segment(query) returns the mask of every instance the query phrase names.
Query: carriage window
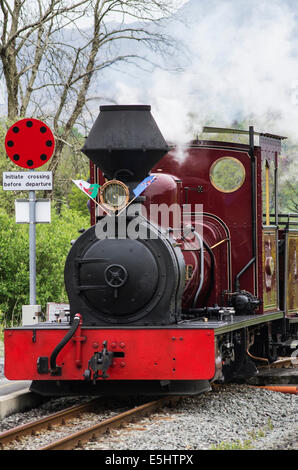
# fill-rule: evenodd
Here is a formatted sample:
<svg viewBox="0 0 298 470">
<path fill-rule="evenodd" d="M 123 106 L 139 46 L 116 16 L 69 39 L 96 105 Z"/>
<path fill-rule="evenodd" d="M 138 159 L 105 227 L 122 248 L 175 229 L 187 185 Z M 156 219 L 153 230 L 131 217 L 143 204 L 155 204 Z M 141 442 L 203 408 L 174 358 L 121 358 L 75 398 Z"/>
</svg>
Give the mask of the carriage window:
<svg viewBox="0 0 298 470">
<path fill-rule="evenodd" d="M 213 186 L 219 191 L 228 193 L 233 192 L 237 190 L 241 187 L 244 182 L 245 178 L 245 169 L 242 163 L 238 160 L 236 158 L 227 156 L 220 158 L 213 163 L 210 170 L 210 179 Z"/>
</svg>

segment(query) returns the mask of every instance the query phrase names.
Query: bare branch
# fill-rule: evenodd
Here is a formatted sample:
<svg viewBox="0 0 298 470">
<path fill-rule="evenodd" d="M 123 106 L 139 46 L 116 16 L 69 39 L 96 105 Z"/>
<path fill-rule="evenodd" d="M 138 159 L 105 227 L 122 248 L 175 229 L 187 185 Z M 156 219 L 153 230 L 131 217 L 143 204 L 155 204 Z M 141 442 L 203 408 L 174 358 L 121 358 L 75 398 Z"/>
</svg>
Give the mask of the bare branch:
<svg viewBox="0 0 298 470">
<path fill-rule="evenodd" d="M 64 14 L 68 12 L 74 11 L 77 7 L 89 2 L 89 0 L 82 0 L 70 6 L 55 10 L 55 6 L 61 2 L 61 0 L 51 0 L 50 4 L 48 8 L 45 12 L 38 20 L 23 26 L 19 29 L 13 28 L 11 30 L 11 34 L 5 46 L 6 47 L 25 31 L 29 30 L 31 35 L 38 27 L 39 29 L 40 25 L 53 20 L 54 18 Z M 12 16 L 12 23 L 14 23 L 16 18 L 18 18 L 18 10 L 19 10 L 16 6 Z M 20 2 L 16 2 L 17 5 Z"/>
<path fill-rule="evenodd" d="M 30 112 L 32 116 L 42 117 L 51 123 L 57 139 L 55 153 L 50 162 L 49 169 L 55 172 L 65 146 L 73 145 L 71 141 L 74 126 L 79 125 L 84 129 L 87 125 L 86 119 L 91 119 L 92 112 L 89 107 L 93 98 L 87 96 L 92 81 L 103 69 L 122 63 L 136 64 L 138 60 L 147 65 L 155 66 L 152 59 L 153 52 L 175 51 L 174 42 L 160 28 L 175 10 L 173 0 L 77 0 L 73 2 L 66 0 L 13 0 L 0 0 L 1 21 L 2 31 L 0 41 L 0 62 L 7 89 L 8 117 L 13 120 Z M 80 26 L 80 20 L 84 17 L 90 18 L 90 26 L 83 31 Z M 139 49 L 137 45 L 145 45 L 152 52 L 148 58 L 144 56 L 143 49 Z M 135 48 L 127 47 L 131 43 L 135 44 Z"/>
</svg>

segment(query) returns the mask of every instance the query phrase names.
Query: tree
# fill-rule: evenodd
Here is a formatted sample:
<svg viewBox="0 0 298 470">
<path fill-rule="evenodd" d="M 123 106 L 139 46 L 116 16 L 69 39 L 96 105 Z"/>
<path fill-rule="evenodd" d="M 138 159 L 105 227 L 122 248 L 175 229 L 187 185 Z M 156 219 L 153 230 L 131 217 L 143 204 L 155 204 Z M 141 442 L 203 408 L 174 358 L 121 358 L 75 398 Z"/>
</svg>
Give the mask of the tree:
<svg viewBox="0 0 298 470">
<path fill-rule="evenodd" d="M 132 62 L 140 59 L 147 60 L 139 51 L 132 52 L 130 43 L 146 45 L 150 49 L 161 53 L 175 49 L 175 43 L 163 33 L 161 27 L 166 19 L 170 17 L 177 8 L 177 0 L 79 0 L 72 2 L 68 0 L 0 0 L 0 24 L 2 33 L 0 40 L 0 57 L 3 75 L 7 90 L 7 103 L 8 119 L 14 121 L 29 114 L 46 121 L 52 126 L 56 139 L 56 148 L 48 169 L 55 173 L 64 148 L 69 142 L 74 126 L 80 120 L 83 125 L 83 113 L 89 100 L 88 93 L 92 79 L 99 71 L 123 61 Z M 83 17 L 91 19 L 89 29 L 80 30 L 80 21 Z M 75 31 L 76 35 L 75 40 L 71 37 Z"/>
<path fill-rule="evenodd" d="M 63 209 L 61 218 L 53 210 L 51 224 L 39 224 L 36 235 L 37 293 L 37 302 L 41 305 L 44 313 L 47 302 L 67 302 L 67 296 L 64 286 L 64 273 L 63 268 L 68 253 L 71 247 L 70 241 L 79 237 L 78 230 L 89 226 L 89 215 L 86 208 L 85 214 L 79 213 L 75 210 Z M 0 261 L 0 327 L 2 321 L 6 326 L 19 324 L 21 316 L 22 306 L 28 304 L 29 270 L 28 259 L 29 255 L 28 228 L 27 224 L 16 224 L 13 218 L 0 207 L 0 250 L 1 254 Z"/>
<path fill-rule="evenodd" d="M 298 146 L 292 142 L 287 142 L 285 155 L 282 156 L 280 160 L 280 170 L 279 198 L 280 212 L 286 213 L 291 212 L 298 213 L 298 189 L 297 185 L 298 165 Z"/>
</svg>

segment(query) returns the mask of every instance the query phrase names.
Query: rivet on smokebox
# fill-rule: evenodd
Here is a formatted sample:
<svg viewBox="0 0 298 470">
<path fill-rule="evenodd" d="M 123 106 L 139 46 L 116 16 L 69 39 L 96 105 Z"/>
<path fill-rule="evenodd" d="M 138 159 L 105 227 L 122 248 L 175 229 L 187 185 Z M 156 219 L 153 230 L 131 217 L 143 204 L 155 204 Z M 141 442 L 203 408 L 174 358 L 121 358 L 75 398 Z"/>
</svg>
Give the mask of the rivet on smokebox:
<svg viewBox="0 0 298 470">
<path fill-rule="evenodd" d="M 126 366 L 126 363 L 125 362 L 121 362 L 120 364 L 120 368 L 121 366 L 122 368 Z"/>
<path fill-rule="evenodd" d="M 111 348 L 115 349 L 116 347 L 116 343 L 114 342 L 112 343 L 111 344 Z"/>
<path fill-rule="evenodd" d="M 98 342 L 94 342 L 92 345 L 93 348 L 96 349 L 99 347 L 99 343 Z"/>
<path fill-rule="evenodd" d="M 125 343 L 121 342 L 120 345 L 121 348 L 125 348 Z"/>
</svg>

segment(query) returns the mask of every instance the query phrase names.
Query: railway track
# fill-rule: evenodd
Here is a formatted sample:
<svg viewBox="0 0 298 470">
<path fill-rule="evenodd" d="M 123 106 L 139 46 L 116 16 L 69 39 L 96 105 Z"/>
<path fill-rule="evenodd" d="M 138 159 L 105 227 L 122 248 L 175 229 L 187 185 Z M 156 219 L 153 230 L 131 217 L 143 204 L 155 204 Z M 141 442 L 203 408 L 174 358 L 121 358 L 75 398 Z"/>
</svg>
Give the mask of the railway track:
<svg viewBox="0 0 298 470">
<path fill-rule="evenodd" d="M 49 444 L 36 448 L 36 450 L 70 450 L 87 442 L 94 439 L 112 429 L 123 426 L 140 418 L 150 414 L 166 405 L 172 405 L 182 398 L 181 397 L 171 396 L 149 402 L 117 414 L 90 426 L 87 426 L 80 430 L 69 434 L 62 438 L 53 441 Z M 0 434 L 0 448 L 4 449 L 12 445 L 14 441 L 20 442 L 24 438 L 31 436 L 35 436 L 41 431 L 49 431 L 58 430 L 60 426 L 65 426 L 67 422 L 75 418 L 80 418 L 84 413 L 89 412 L 96 413 L 97 406 L 102 405 L 102 400 L 96 399 L 81 405 L 77 405 L 66 409 L 29 423 L 17 427 L 4 432 Z"/>
<path fill-rule="evenodd" d="M 76 405 L 42 418 L 11 429 L 0 434 L 0 449 L 10 449 L 14 447 L 19 448 L 23 440 L 26 439 L 25 447 L 31 447 L 31 440 L 49 434 L 46 438 L 47 443 L 41 444 L 46 439 L 40 439 L 41 445 L 34 446 L 36 450 L 68 450 L 83 446 L 86 442 L 94 440 L 110 430 L 124 426 L 152 413 L 166 405 L 173 404 L 183 397 L 171 397 L 167 396 L 157 400 L 148 402 L 127 410 L 119 412 L 111 409 L 109 417 L 103 416 L 103 408 L 106 412 L 110 407 L 107 401 L 103 402 L 102 398 L 97 398 L 80 405 Z M 298 394 L 298 386 L 281 383 L 268 386 L 249 385 L 253 389 L 263 388 L 285 393 Z M 265 366 L 264 369 L 275 369 L 292 368 L 297 370 L 297 366 L 293 366 L 290 358 L 285 358 L 269 366 Z M 92 424 L 84 425 L 84 422 L 88 423 L 88 413 L 93 415 Z M 213 384 L 213 389 L 221 388 L 221 384 Z M 81 430 L 77 430 L 78 426 L 78 421 L 82 426 Z M 71 427 L 75 427 L 76 431 L 71 433 Z M 56 439 L 59 434 L 64 437 Z M 76 420 L 76 423 L 72 424 L 71 420 Z"/>
<path fill-rule="evenodd" d="M 45 417 L 11 429 L 0 434 L 0 449 L 6 450 L 32 450 L 67 450 L 83 448 L 87 442 L 97 441 L 101 445 L 99 438 L 102 434 L 103 443 L 106 438 L 105 433 L 124 426 L 124 432 L 131 431 L 145 430 L 146 426 L 141 428 L 135 422 L 149 415 L 150 421 L 172 419 L 163 414 L 157 418 L 150 415 L 166 406 L 172 405 L 184 397 L 164 397 L 158 400 L 147 402 L 128 410 L 129 405 L 121 403 L 121 412 L 117 403 L 117 409 L 113 408 L 109 402 L 103 402 L 101 398 L 94 399 L 80 405 L 76 405 Z M 251 389 L 265 388 L 285 393 L 298 394 L 298 386 L 287 386 L 282 385 L 271 387 L 247 386 Z M 212 384 L 213 390 L 221 393 L 222 384 Z M 230 383 L 231 389 L 235 386 Z"/>
</svg>

